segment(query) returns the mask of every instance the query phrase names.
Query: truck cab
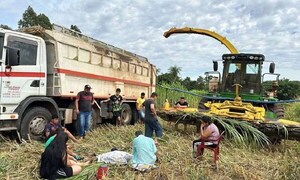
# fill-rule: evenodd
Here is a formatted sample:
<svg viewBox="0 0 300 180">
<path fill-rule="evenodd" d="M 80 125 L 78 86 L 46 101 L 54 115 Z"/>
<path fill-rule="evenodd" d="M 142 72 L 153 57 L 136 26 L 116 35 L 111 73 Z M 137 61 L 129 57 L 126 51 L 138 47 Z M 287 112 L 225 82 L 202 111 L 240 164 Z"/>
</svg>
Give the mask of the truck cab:
<svg viewBox="0 0 300 180">
<path fill-rule="evenodd" d="M 9 130 L 18 129 L 18 121 L 19 117 L 18 108 L 20 111 L 20 104 L 29 97 L 40 96 L 46 96 L 46 52 L 45 43 L 43 39 L 39 37 L 19 32 L 2 29 L 0 29 L 0 60 L 1 66 L 0 95 L 0 130 Z M 36 122 L 32 122 L 32 126 L 34 126 Z M 42 132 L 42 129 L 38 130 Z"/>
</svg>

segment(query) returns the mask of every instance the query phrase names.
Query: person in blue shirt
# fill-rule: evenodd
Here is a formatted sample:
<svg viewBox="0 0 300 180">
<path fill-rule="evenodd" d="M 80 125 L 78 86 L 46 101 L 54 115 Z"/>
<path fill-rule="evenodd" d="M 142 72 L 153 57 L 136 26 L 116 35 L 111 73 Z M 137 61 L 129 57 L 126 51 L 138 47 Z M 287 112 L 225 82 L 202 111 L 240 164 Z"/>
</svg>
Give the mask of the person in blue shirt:
<svg viewBox="0 0 300 180">
<path fill-rule="evenodd" d="M 136 137 L 134 138 L 133 143 L 133 154 L 132 163 L 133 167 L 136 167 L 140 165 L 154 165 L 156 161 L 157 157 L 156 156 L 157 149 L 155 145 L 154 140 L 151 138 L 144 136 L 142 131 L 136 131 L 135 134 Z"/>
</svg>

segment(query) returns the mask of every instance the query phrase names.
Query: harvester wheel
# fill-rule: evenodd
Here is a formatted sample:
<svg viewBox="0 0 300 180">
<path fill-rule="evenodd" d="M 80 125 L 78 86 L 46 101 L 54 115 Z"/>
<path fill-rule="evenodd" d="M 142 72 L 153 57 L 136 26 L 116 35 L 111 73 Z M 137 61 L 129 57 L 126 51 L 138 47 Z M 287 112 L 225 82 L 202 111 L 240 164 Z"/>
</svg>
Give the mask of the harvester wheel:
<svg viewBox="0 0 300 180">
<path fill-rule="evenodd" d="M 273 108 L 273 112 L 276 114 L 277 118 L 284 118 L 284 107 L 283 106 L 279 104 L 275 104 Z"/>
<path fill-rule="evenodd" d="M 199 111 L 208 110 L 209 108 L 204 105 L 208 100 L 206 98 L 202 98 L 199 103 L 198 108 Z"/>
</svg>

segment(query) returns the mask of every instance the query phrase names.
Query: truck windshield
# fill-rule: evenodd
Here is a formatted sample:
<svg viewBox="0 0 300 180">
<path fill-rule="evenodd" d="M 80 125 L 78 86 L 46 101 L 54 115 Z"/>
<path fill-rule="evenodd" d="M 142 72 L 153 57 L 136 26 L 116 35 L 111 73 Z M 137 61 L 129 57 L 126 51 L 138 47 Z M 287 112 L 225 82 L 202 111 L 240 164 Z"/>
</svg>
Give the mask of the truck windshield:
<svg viewBox="0 0 300 180">
<path fill-rule="evenodd" d="M 3 49 L 4 41 L 4 34 L 2 33 L 0 33 L 0 61 L 2 58 Z"/>
</svg>

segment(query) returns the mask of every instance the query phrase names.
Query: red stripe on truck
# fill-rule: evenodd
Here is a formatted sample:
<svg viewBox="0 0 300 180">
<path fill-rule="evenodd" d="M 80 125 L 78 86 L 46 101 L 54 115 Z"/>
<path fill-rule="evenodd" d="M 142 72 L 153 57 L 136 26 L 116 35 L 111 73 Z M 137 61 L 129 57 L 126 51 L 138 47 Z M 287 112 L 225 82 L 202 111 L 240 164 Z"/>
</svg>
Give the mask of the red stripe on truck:
<svg viewBox="0 0 300 180">
<path fill-rule="evenodd" d="M 0 72 L 0 76 L 5 77 L 45 77 L 45 73 L 41 72 Z"/>
<path fill-rule="evenodd" d="M 56 68 L 56 73 L 61 73 L 73 76 L 75 76 L 87 78 L 94 79 L 98 79 L 106 81 L 121 82 L 125 83 L 126 84 L 136 85 L 141 86 L 147 87 L 151 86 L 151 84 L 143 83 L 135 81 L 127 80 L 116 78 L 105 76 L 98 75 L 87 73 L 80 72 L 76 71 L 68 70 L 66 69 Z"/>
</svg>

